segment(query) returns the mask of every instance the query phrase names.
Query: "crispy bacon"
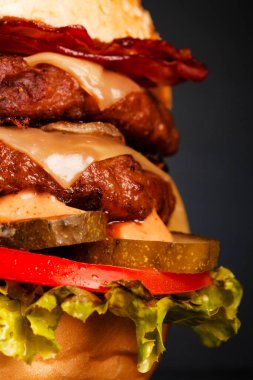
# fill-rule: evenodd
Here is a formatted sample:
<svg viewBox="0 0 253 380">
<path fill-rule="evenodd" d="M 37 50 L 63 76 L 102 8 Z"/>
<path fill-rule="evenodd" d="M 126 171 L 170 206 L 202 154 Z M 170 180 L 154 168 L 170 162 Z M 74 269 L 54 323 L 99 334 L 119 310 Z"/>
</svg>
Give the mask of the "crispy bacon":
<svg viewBox="0 0 253 380">
<path fill-rule="evenodd" d="M 0 19 L 0 51 L 4 53 L 19 54 L 24 56 L 46 51 L 55 52 L 92 61 L 103 65 L 105 68 L 122 73 L 130 77 L 143 86 L 150 87 L 156 85 L 173 85 L 187 80 L 200 81 L 204 79 L 207 75 L 207 70 L 206 66 L 193 57 L 189 49 L 184 49 L 178 50 L 174 47 L 165 41 L 159 40 L 126 38 L 116 39 L 109 43 L 105 43 L 91 38 L 85 28 L 79 25 L 75 25 L 57 28 L 51 27 L 43 23 L 22 19 L 9 17 Z"/>
</svg>

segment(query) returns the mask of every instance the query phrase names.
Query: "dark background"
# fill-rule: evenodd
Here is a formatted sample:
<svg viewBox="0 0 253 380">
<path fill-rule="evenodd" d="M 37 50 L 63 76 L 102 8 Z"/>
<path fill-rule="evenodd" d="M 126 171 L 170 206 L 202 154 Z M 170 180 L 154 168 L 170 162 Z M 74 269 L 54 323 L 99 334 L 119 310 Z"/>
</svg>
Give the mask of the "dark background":
<svg viewBox="0 0 253 380">
<path fill-rule="evenodd" d="M 172 174 L 178 185 L 186 204 L 193 233 L 218 238 L 221 242 L 220 264 L 231 268 L 243 285 L 245 293 L 239 314 L 242 324 L 239 334 L 217 349 L 210 350 L 200 345 L 198 339 L 191 331 L 177 327 L 172 329 L 168 343 L 167 351 L 158 370 L 153 378 L 155 380 L 168 379 L 172 380 L 191 379 L 253 379 L 253 274 L 252 169 L 253 164 L 252 149 L 252 74 L 253 68 L 252 47 L 250 2 L 243 1 L 193 0 L 144 0 L 142 4 L 152 12 L 156 27 L 162 37 L 179 48 L 190 47 L 194 55 L 206 63 L 209 68 L 209 75 L 205 82 L 199 84 L 189 83 L 180 85 L 174 89 L 174 112 L 176 123 L 181 135 L 181 142 L 179 153 L 168 161 Z"/>
</svg>

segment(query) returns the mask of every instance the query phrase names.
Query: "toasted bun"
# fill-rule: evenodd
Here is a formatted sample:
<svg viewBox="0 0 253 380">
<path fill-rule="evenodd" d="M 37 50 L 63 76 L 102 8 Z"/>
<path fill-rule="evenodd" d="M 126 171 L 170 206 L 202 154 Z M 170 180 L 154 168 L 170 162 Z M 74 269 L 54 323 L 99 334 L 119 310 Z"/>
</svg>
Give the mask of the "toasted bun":
<svg viewBox="0 0 253 380">
<path fill-rule="evenodd" d="M 127 37 L 129 36 L 137 38 L 152 38 L 156 36 L 151 18 L 148 12 L 141 8 L 141 0 L 45 0 L 41 1 L 27 0 L 0 0 L 0 17 L 7 16 L 19 17 L 42 21 L 53 26 L 64 26 L 74 24 L 79 24 L 85 26 L 91 36 L 104 41 L 110 41 L 116 38 Z"/>
<path fill-rule="evenodd" d="M 56 337 L 62 348 L 61 352 L 57 355 L 55 359 L 45 360 L 36 359 L 31 366 L 0 354 L 0 379 L 3 380 L 74 380 L 145 380 L 150 378 L 152 371 L 147 374 L 140 374 L 137 370 L 137 348 L 134 323 L 130 319 L 117 317 L 109 313 L 102 316 L 96 314 L 92 315 L 85 323 L 66 315 L 61 318 L 59 325 L 56 331 Z M 185 232 L 189 231 L 189 228 L 184 206 L 180 196 L 174 184 L 173 183 L 174 190 L 177 200 L 177 206 L 172 216 L 170 224 L 174 229 Z M 164 339 L 167 335 L 168 327 L 164 325 Z"/>
<path fill-rule="evenodd" d="M 190 232 L 190 228 L 186 211 L 184 204 L 178 189 L 172 178 L 170 178 L 170 182 L 172 186 L 172 190 L 174 195 L 176 199 L 176 203 L 175 208 L 172 215 L 171 216 L 168 225 L 169 230 L 172 231 L 176 231 L 180 232 L 189 233 Z"/>
<path fill-rule="evenodd" d="M 0 376 L 1 380 L 64 380 L 93 380 L 97 379 L 102 380 L 130 380 L 148 379 L 150 374 L 143 375 L 138 373 L 136 367 L 137 360 L 136 351 L 137 351 L 134 324 L 128 319 L 117 317 L 108 313 L 104 316 L 92 315 L 85 324 L 80 321 L 65 315 L 62 317 L 56 332 L 57 338 L 63 349 L 57 356 L 56 360 L 35 360 L 31 366 L 7 357 L 0 356 Z"/>
</svg>

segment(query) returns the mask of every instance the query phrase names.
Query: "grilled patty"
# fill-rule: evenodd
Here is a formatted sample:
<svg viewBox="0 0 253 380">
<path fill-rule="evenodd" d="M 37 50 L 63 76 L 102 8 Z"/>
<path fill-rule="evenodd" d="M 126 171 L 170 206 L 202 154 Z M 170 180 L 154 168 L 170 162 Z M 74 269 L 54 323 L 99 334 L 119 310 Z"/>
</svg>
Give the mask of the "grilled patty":
<svg viewBox="0 0 253 380">
<path fill-rule="evenodd" d="M 20 126 L 25 118 L 27 124 L 39 126 L 45 122 L 61 120 L 80 121 L 103 121 L 110 122 L 119 128 L 124 135 L 128 144 L 145 152 L 158 153 L 162 155 L 169 155 L 175 153 L 178 143 L 178 135 L 171 112 L 153 96 L 147 91 L 131 93 L 104 111 L 100 111 L 95 100 L 80 87 L 78 81 L 59 68 L 49 65 L 40 65 L 35 68 L 29 66 L 21 56 L 0 56 L 0 118 L 1 122 L 10 121 Z"/>
<path fill-rule="evenodd" d="M 138 162 L 135 161 L 131 155 L 124 155 L 92 163 L 81 175 L 77 181 L 69 188 L 65 189 L 60 186 L 44 169 L 25 154 L 14 149 L 1 142 L 0 143 L 0 196 L 16 193 L 25 189 L 34 189 L 39 192 L 48 192 L 54 195 L 61 201 L 73 207 L 77 207 L 84 210 L 102 210 L 108 214 L 109 221 L 130 220 L 142 220 L 148 216 L 154 207 L 162 218 L 166 223 L 173 210 L 175 201 L 170 185 L 157 175 L 148 171 L 143 170 Z"/>
</svg>

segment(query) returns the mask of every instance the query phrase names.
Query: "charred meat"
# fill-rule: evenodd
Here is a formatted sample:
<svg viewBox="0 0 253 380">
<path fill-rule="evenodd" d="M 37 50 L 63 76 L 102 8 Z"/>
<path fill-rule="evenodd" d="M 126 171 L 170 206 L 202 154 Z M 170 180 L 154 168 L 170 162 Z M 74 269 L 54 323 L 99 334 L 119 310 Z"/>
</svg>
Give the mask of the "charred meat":
<svg viewBox="0 0 253 380">
<path fill-rule="evenodd" d="M 61 201 L 71 206 L 86 210 L 101 210 L 107 213 L 109 221 L 118 220 L 143 220 L 149 215 L 153 208 L 157 210 L 162 219 L 166 222 L 173 210 L 175 201 L 170 185 L 157 175 L 148 171 L 144 171 L 139 164 L 130 155 L 125 155 L 92 163 L 82 174 L 80 177 L 70 188 L 64 189 L 41 167 L 29 157 L 25 154 L 14 149 L 0 142 L 0 196 L 16 193 L 22 190 L 29 189 L 34 189 L 39 192 L 47 192 L 53 194 Z"/>
<path fill-rule="evenodd" d="M 158 153 L 162 155 L 167 155 L 175 153 L 178 143 L 178 135 L 171 112 L 148 91 L 136 92 L 130 94 L 105 110 L 100 111 L 94 98 L 87 93 L 80 87 L 78 82 L 66 72 L 56 67 L 49 65 L 40 65 L 35 68 L 29 66 L 22 57 L 14 56 L 0 56 L 0 121 L 4 122 L 9 121 L 19 126 L 28 119 L 31 126 L 40 125 L 49 121 L 65 120 L 76 121 L 103 121 L 110 122 L 119 128 L 124 135 L 128 144 L 145 152 Z"/>
</svg>

